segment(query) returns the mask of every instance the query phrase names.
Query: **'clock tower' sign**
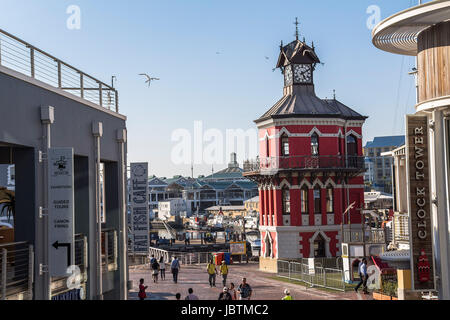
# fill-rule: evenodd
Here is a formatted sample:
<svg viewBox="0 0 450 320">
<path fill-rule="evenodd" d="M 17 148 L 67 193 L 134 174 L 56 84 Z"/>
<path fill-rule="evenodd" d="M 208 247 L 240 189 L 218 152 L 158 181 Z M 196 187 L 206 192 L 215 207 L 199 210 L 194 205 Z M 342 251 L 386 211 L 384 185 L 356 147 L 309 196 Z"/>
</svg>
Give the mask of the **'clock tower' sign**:
<svg viewBox="0 0 450 320">
<path fill-rule="evenodd" d="M 430 183 L 429 158 L 428 125 L 428 121 L 426 116 L 413 116 L 409 115 L 407 118 L 407 155 L 408 159 L 407 163 L 409 188 L 408 193 L 408 203 L 410 218 L 410 242 L 412 282 L 413 289 L 419 291 L 435 289 L 432 231 Z"/>
</svg>

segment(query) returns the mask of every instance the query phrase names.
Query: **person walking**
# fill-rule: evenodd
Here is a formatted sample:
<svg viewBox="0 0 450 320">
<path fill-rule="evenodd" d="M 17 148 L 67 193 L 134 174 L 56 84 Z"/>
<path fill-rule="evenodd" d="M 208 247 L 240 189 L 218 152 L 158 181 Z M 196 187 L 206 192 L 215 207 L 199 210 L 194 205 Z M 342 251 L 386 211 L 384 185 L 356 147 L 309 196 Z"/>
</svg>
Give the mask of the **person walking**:
<svg viewBox="0 0 450 320">
<path fill-rule="evenodd" d="M 368 276 L 367 271 L 367 259 L 365 258 L 363 258 L 361 263 L 359 265 L 358 270 L 360 278 L 360 282 L 358 284 L 355 288 L 355 292 L 359 292 L 358 291 L 362 284 L 363 286 L 363 292 L 364 294 L 368 294 L 367 287 Z"/>
<path fill-rule="evenodd" d="M 236 292 L 235 285 L 234 283 L 230 283 L 230 287 L 228 291 L 232 297 L 232 300 L 237 300 L 237 296 Z"/>
<path fill-rule="evenodd" d="M 178 257 L 174 257 L 172 262 L 171 265 L 171 270 L 173 277 L 174 284 L 175 283 L 177 283 L 178 279 L 178 275 L 180 268 L 180 264 L 177 258 Z"/>
<path fill-rule="evenodd" d="M 285 296 L 281 299 L 284 300 L 295 300 L 292 297 L 290 292 L 289 289 L 285 289 L 284 292 Z"/>
<path fill-rule="evenodd" d="M 152 272 L 152 276 L 154 283 L 157 283 L 158 281 L 158 277 L 160 270 L 160 266 L 157 260 L 154 257 L 153 262 L 151 265 Z"/>
<path fill-rule="evenodd" d="M 145 291 L 148 287 L 149 286 L 144 286 L 144 279 L 140 279 L 139 290 L 138 296 L 141 302 L 147 298 L 146 291 Z"/>
<path fill-rule="evenodd" d="M 161 280 L 165 280 L 165 264 L 164 257 L 161 257 L 159 262 L 159 266 L 161 275 Z"/>
<path fill-rule="evenodd" d="M 252 295 L 252 290 L 251 286 L 247 283 L 247 279 L 246 278 L 242 278 L 242 282 L 239 286 L 237 290 L 240 294 L 239 300 L 250 300 Z"/>
<path fill-rule="evenodd" d="M 153 255 L 151 255 L 150 262 L 150 266 L 152 266 L 152 265 L 156 260 L 155 256 Z"/>
<path fill-rule="evenodd" d="M 228 301 L 233 300 L 231 294 L 229 293 L 229 289 L 226 287 L 224 287 L 222 293 L 220 293 L 218 300 L 221 301 L 219 300 Z"/>
<path fill-rule="evenodd" d="M 188 296 L 186 296 L 185 300 L 199 300 L 199 298 L 193 293 L 193 289 L 191 288 L 189 288 L 188 291 Z"/>
<path fill-rule="evenodd" d="M 220 267 L 220 273 L 222 276 L 223 281 L 223 285 L 224 287 L 226 286 L 226 282 L 229 270 L 227 265 L 225 261 L 222 261 L 222 263 Z"/>
<path fill-rule="evenodd" d="M 217 285 L 215 285 L 217 270 L 213 260 L 211 259 L 207 266 L 207 272 L 209 276 L 209 281 L 210 287 L 214 287 Z"/>
</svg>

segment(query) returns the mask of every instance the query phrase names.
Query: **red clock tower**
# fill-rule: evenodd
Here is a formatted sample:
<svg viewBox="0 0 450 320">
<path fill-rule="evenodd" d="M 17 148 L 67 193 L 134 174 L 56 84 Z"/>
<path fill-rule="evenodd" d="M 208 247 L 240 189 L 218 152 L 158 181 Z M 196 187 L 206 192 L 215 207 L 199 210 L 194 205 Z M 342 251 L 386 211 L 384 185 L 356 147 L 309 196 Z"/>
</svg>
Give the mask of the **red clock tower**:
<svg viewBox="0 0 450 320">
<path fill-rule="evenodd" d="M 314 45 L 309 46 L 303 41 L 298 41 L 298 35 L 296 40 L 285 46 L 281 45 L 277 68 L 281 69 L 284 75 L 284 95 L 278 102 L 256 121 L 259 131 L 259 157 L 256 162 L 246 162 L 244 166 L 244 175 L 258 182 L 260 205 L 261 259 L 261 269 L 272 269 L 278 259 L 293 259 L 317 257 L 334 257 L 340 255 L 340 243 L 343 229 L 354 228 L 361 228 L 361 209 L 364 204 L 364 159 L 362 149 L 362 127 L 367 117 L 363 116 L 335 99 L 321 99 L 316 96 L 314 88 L 314 69 L 320 61 L 315 51 Z M 355 206 L 343 217 L 344 211 L 352 202 Z"/>
</svg>

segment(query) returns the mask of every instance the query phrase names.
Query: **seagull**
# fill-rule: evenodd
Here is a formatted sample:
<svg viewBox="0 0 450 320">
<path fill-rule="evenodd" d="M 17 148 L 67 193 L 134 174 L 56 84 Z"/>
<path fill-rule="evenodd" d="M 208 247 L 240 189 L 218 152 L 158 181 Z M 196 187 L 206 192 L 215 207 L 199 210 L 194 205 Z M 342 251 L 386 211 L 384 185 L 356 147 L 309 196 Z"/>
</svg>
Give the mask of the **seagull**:
<svg viewBox="0 0 450 320">
<path fill-rule="evenodd" d="M 269 57 L 265 56 L 265 59 L 267 60 L 271 59 Z"/>
<path fill-rule="evenodd" d="M 150 88 L 151 82 L 151 81 L 156 80 L 161 80 L 158 78 L 151 77 L 147 74 L 140 74 L 138 75 L 144 76 L 148 79 L 144 82 L 149 84 L 148 85 Z"/>
</svg>

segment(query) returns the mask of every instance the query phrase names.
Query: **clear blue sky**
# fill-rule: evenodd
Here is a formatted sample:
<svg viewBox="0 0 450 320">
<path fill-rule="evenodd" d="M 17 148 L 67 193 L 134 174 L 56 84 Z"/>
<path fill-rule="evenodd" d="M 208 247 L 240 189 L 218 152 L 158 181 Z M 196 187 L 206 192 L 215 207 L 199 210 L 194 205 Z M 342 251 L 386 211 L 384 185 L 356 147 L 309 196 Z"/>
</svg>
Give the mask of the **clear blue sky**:
<svg viewBox="0 0 450 320">
<path fill-rule="evenodd" d="M 221 130 L 242 128 L 246 130 L 255 127 L 254 121 L 282 96 L 282 76 L 279 71 L 272 72 L 277 60 L 281 40 L 287 43 L 294 39 L 294 18 L 299 17 L 301 37 L 305 36 L 308 43 L 313 40 L 324 66 L 318 66 L 315 76 L 316 92 L 322 98 L 331 97 L 334 88 L 340 101 L 369 117 L 364 128 L 364 142 L 382 135 L 404 134 L 404 113 L 414 113 L 415 92 L 413 78 L 406 73 L 414 66 L 414 58 L 394 55 L 377 50 L 371 43 L 371 31 L 366 27 L 367 9 L 370 5 L 379 5 L 383 19 L 418 2 L 411 0 L 348 0 L 344 1 L 326 0 L 307 1 L 303 0 L 231 0 L 227 1 L 207 0 L 135 0 L 131 1 L 53 0 L 38 1 L 24 0 L 1 0 L 0 27 L 109 84 L 112 74 L 118 77 L 116 86 L 119 90 L 121 112 L 128 117 L 129 161 L 149 161 L 151 174 L 170 177 L 176 174 L 190 175 L 190 165 L 173 165 L 169 159 L 174 143 L 170 140 L 173 129 L 184 128 L 193 131 L 194 121 L 202 119 L 205 129 L 214 128 Z M 81 30 L 69 30 L 66 26 L 68 5 L 78 5 L 81 10 Z M 149 89 L 138 74 L 144 72 L 162 78 Z M 195 166 L 195 175 L 207 174 L 212 170 L 210 165 Z M 216 170 L 226 166 L 227 156 L 223 164 L 215 165 Z"/>
</svg>

